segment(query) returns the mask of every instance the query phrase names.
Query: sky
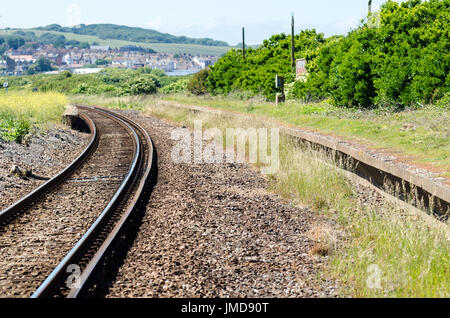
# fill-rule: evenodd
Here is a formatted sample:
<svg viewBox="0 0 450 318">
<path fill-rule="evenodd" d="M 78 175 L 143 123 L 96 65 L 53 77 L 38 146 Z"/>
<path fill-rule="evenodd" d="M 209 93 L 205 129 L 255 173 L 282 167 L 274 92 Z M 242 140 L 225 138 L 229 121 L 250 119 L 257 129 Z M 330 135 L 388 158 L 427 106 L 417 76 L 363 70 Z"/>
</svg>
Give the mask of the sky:
<svg viewBox="0 0 450 318">
<path fill-rule="evenodd" d="M 289 34 L 291 14 L 294 13 L 296 21 L 296 32 L 306 28 L 313 28 L 328 35 L 343 34 L 356 27 L 367 14 L 368 0 L 229 0 L 144 0 L 39 0 L 5 1 L 0 5 L 0 28 L 29 28 L 57 23 L 64 26 L 71 26 L 79 24 L 109 23 L 154 29 L 161 32 L 192 37 L 207 37 L 228 42 L 231 46 L 241 42 L 242 27 L 246 27 L 246 43 L 251 44 L 258 44 L 273 34 L 284 32 Z M 386 0 L 373 0 L 374 11 Z"/>
</svg>

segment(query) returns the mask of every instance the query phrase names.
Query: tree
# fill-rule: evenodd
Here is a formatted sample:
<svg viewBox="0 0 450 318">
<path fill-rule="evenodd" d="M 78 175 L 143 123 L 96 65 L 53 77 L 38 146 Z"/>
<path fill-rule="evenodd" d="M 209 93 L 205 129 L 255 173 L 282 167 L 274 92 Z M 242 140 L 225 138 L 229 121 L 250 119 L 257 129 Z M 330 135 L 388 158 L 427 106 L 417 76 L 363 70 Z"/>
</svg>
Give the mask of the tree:
<svg viewBox="0 0 450 318">
<path fill-rule="evenodd" d="M 207 68 L 194 75 L 189 82 L 187 86 L 188 91 L 196 95 L 203 95 L 207 93 L 208 92 L 207 83 L 208 77 L 210 76 L 211 70 Z"/>
<path fill-rule="evenodd" d="M 4 45 L 0 45 L 0 56 L 1 56 L 7 51 L 7 47 L 3 44 Z"/>
<path fill-rule="evenodd" d="M 8 45 L 10 49 L 16 50 L 25 44 L 25 40 L 21 37 L 10 37 L 8 40 Z"/>
<path fill-rule="evenodd" d="M 106 59 L 98 59 L 95 64 L 98 65 L 108 65 L 112 62 L 110 60 Z"/>
<path fill-rule="evenodd" d="M 35 64 L 34 64 L 27 70 L 27 74 L 29 75 L 33 75 L 39 73 L 51 71 L 53 70 L 53 67 L 51 65 L 51 61 L 47 58 L 43 56 L 39 57 Z"/>
<path fill-rule="evenodd" d="M 450 0 L 411 0 L 403 2 L 387 1 L 378 13 L 380 22 L 376 27 L 366 27 L 370 24 L 365 24 L 345 36 L 327 40 L 326 44 L 307 57 L 309 74 L 306 83 L 296 82 L 292 93 L 298 98 L 307 99 L 322 99 L 329 98 L 337 106 L 365 108 L 387 106 L 401 109 L 419 103 L 434 103 L 445 96 L 449 91 L 450 49 L 449 51 Z"/>
<path fill-rule="evenodd" d="M 90 44 L 87 42 L 81 42 L 79 47 L 82 49 L 88 49 L 90 48 Z"/>
</svg>

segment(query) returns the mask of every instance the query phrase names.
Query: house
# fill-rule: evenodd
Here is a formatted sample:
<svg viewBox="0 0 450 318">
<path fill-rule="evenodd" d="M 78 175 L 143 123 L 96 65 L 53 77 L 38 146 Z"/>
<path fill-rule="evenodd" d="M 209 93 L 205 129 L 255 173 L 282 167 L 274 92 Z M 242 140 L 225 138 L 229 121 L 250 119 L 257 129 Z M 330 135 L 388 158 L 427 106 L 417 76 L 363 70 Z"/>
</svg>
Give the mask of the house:
<svg viewBox="0 0 450 318">
<path fill-rule="evenodd" d="M 90 50 L 95 51 L 108 51 L 110 50 L 110 46 L 104 46 L 94 45 L 96 46 L 92 46 L 91 45 Z"/>
<path fill-rule="evenodd" d="M 112 65 L 115 66 L 119 65 L 127 67 L 125 66 L 127 66 L 127 62 L 128 62 L 127 58 L 123 57 L 114 57 L 112 60 Z"/>
<path fill-rule="evenodd" d="M 155 63 L 156 64 L 151 65 L 152 69 L 160 69 L 166 72 L 173 72 L 175 69 L 176 65 L 174 61 L 167 59 L 165 60 L 160 60 Z"/>
<path fill-rule="evenodd" d="M 98 73 L 102 71 L 102 69 L 98 68 L 77 68 L 79 69 L 74 69 L 74 74 L 91 74 Z"/>
<path fill-rule="evenodd" d="M 212 60 L 208 58 L 194 57 L 193 62 L 197 65 L 204 69 L 209 66 L 214 64 L 213 63 Z"/>
<path fill-rule="evenodd" d="M 33 55 L 10 55 L 9 58 L 11 59 L 15 62 L 19 64 L 32 64 L 37 61 L 35 60 L 37 59 L 33 58 Z"/>
</svg>

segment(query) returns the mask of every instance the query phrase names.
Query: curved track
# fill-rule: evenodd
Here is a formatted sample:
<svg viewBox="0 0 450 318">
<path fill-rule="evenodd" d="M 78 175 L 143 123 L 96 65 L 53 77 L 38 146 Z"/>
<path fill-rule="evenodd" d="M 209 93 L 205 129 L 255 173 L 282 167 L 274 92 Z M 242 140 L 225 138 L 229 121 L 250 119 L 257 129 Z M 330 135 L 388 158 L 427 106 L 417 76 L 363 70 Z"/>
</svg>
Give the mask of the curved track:
<svg viewBox="0 0 450 318">
<path fill-rule="evenodd" d="M 59 175 L 0 214 L 1 225 L 0 230 L 0 294 L 4 297 L 76 297 L 91 284 L 95 282 L 95 274 L 119 237 L 140 201 L 150 175 L 153 161 L 153 146 L 150 137 L 140 126 L 121 116 L 103 109 L 80 107 L 83 113 L 82 118 L 89 126 L 93 136 L 91 143 L 84 153 Z"/>
</svg>

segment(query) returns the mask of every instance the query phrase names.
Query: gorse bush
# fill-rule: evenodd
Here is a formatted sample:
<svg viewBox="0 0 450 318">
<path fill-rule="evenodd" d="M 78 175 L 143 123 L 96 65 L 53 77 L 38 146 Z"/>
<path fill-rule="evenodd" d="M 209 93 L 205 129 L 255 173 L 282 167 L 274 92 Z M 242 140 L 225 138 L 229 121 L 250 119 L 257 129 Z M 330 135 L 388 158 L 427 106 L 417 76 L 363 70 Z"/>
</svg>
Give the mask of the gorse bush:
<svg viewBox="0 0 450 318">
<path fill-rule="evenodd" d="M 188 83 L 187 86 L 188 91 L 196 95 L 203 95 L 207 93 L 208 92 L 207 85 L 208 79 L 211 72 L 212 71 L 208 68 L 206 69 L 201 71 L 195 74 Z"/>
<path fill-rule="evenodd" d="M 330 99 L 336 106 L 366 108 L 376 106 L 401 108 L 419 103 L 435 103 L 449 92 L 450 44 L 449 40 L 450 20 L 450 0 L 432 0 L 428 1 L 410 0 L 400 4 L 393 1 L 387 1 L 378 12 L 372 15 L 356 29 L 343 36 L 335 36 L 325 39 L 323 34 L 318 34 L 314 31 L 304 31 L 295 37 L 296 57 L 307 58 L 308 80 L 294 82 L 290 96 L 305 101 Z M 242 57 L 242 51 L 232 50 L 214 66 L 208 80 L 208 90 L 214 94 L 227 94 L 237 89 L 265 95 L 270 100 L 274 99 L 276 92 L 274 78 L 276 74 L 285 76 L 287 84 L 295 81 L 295 75 L 290 63 L 290 43 L 291 37 L 281 34 L 266 40 L 259 49 L 248 49 L 246 61 Z"/>
</svg>

